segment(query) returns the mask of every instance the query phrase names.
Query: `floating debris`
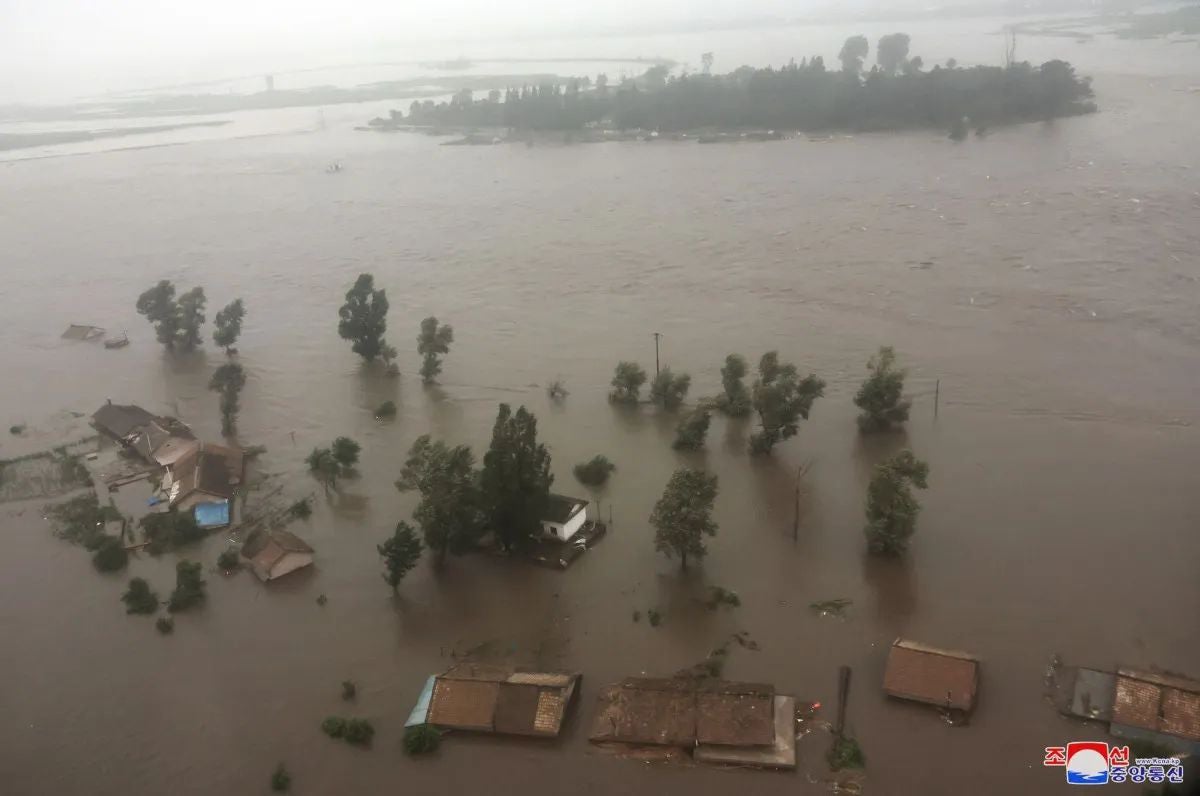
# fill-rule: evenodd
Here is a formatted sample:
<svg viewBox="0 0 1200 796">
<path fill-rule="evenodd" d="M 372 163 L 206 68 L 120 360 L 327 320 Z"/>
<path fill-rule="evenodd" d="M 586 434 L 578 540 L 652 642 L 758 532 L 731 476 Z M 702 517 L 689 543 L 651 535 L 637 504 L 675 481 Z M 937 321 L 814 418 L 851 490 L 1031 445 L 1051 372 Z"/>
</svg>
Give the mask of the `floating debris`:
<svg viewBox="0 0 1200 796">
<path fill-rule="evenodd" d="M 835 616 L 840 618 L 844 617 L 848 608 L 853 605 L 853 601 L 846 598 L 838 598 L 834 599 L 819 601 L 815 601 L 809 604 L 810 609 L 811 609 L 821 616 Z"/>
</svg>

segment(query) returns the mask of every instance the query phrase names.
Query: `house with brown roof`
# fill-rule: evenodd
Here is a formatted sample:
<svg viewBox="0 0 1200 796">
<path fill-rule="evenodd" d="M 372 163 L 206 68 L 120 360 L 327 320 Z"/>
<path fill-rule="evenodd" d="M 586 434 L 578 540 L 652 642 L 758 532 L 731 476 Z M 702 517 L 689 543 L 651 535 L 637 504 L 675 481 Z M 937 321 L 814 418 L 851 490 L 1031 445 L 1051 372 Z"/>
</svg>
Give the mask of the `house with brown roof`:
<svg viewBox="0 0 1200 796">
<path fill-rule="evenodd" d="M 227 501 L 235 497 L 241 485 L 244 471 L 244 457 L 241 449 L 201 442 L 183 452 L 167 469 L 163 484 L 171 506 L 180 510 L 189 510 L 200 503 Z"/>
<path fill-rule="evenodd" d="M 776 768 L 795 768 L 794 697 L 778 694 L 772 685 L 689 677 L 661 678 L 640 678 L 634 677 L 604 688 L 599 695 L 590 740 L 598 744 L 620 744 L 633 747 L 673 747 L 690 752 L 700 762 L 737 764 Z"/>
<path fill-rule="evenodd" d="M 1153 741 L 1200 755 L 1200 682 L 1179 676 L 1121 668 L 1116 671 L 1110 729 L 1111 735 L 1132 740 Z"/>
<path fill-rule="evenodd" d="M 188 426 L 176 418 L 155 415 L 139 406 L 114 404 L 110 401 L 93 414 L 92 425 L 99 431 L 114 439 L 149 463 L 167 466 L 173 463 L 195 443 L 194 435 Z"/>
<path fill-rule="evenodd" d="M 410 718 L 410 723 L 427 723 L 441 728 L 510 735 L 541 737 L 556 737 L 560 733 L 568 710 L 578 690 L 581 674 L 565 672 L 539 672 L 492 664 L 462 663 L 433 678 L 426 715 Z"/>
<path fill-rule="evenodd" d="M 968 653 L 938 648 L 898 638 L 890 649 L 884 676 L 883 689 L 890 696 L 968 713 L 975 707 L 979 677 L 979 658 Z"/>
<path fill-rule="evenodd" d="M 286 530 L 253 532 L 247 539 L 241 551 L 242 556 L 248 560 L 251 569 L 260 580 L 267 582 L 276 579 L 296 570 L 312 565 L 314 557 L 314 549 L 297 536 Z"/>
</svg>

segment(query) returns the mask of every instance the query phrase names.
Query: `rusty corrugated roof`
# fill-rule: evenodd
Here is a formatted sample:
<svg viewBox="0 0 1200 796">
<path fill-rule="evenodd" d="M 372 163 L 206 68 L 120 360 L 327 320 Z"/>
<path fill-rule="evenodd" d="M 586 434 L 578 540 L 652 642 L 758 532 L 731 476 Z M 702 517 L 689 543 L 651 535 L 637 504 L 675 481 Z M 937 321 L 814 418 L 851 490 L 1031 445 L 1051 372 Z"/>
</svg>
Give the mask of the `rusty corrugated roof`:
<svg viewBox="0 0 1200 796">
<path fill-rule="evenodd" d="M 1200 740 L 1200 694 L 1176 689 L 1165 689 L 1163 697 L 1163 712 L 1162 731 L 1193 740 Z"/>
<path fill-rule="evenodd" d="M 1140 680 L 1118 676 L 1116 683 L 1112 720 L 1116 723 L 1158 731 L 1158 717 L 1162 691 L 1161 686 Z"/>
<path fill-rule="evenodd" d="M 599 709 L 593 724 L 591 739 L 595 741 L 617 741 L 627 743 L 689 747 L 695 744 L 696 736 L 696 700 L 694 691 L 670 689 L 651 689 L 631 688 L 622 686 L 604 688 L 599 697 Z"/>
<path fill-rule="evenodd" d="M 884 692 L 892 696 L 923 702 L 939 706 L 969 711 L 973 708 L 976 696 L 978 679 L 978 661 L 975 657 L 953 651 L 934 648 L 903 641 L 898 639 L 890 649 L 883 684 Z"/>
<path fill-rule="evenodd" d="M 702 744 L 716 744 L 736 746 L 766 745 L 774 742 L 774 697 L 770 694 L 748 693 L 698 693 L 697 698 L 697 741 Z"/>
<path fill-rule="evenodd" d="M 1171 675 L 1120 669 L 1117 676 L 1113 713 L 1115 723 L 1172 735 L 1193 740 L 1200 740 L 1200 683 Z"/>
<path fill-rule="evenodd" d="M 433 724 L 446 727 L 479 730 L 493 730 L 493 723 L 499 696 L 499 684 L 491 681 L 473 680 L 460 680 L 439 678 L 435 685 L 431 699 L 428 721 Z"/>
</svg>

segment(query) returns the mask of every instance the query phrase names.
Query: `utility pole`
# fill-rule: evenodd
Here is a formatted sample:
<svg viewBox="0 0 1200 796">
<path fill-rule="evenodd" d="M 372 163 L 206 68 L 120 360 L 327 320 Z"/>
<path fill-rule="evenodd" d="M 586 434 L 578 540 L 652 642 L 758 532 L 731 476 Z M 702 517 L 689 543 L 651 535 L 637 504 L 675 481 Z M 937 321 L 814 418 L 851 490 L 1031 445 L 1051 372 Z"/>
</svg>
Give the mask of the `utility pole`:
<svg viewBox="0 0 1200 796">
<path fill-rule="evenodd" d="M 940 377 L 935 384 L 935 395 L 934 418 L 936 420 L 938 415 L 938 411 L 940 399 Z"/>
<path fill-rule="evenodd" d="M 656 357 L 656 376 L 658 376 L 660 368 L 659 363 L 659 341 L 662 334 L 658 332 L 654 332 L 653 335 L 655 339 Z"/>
</svg>

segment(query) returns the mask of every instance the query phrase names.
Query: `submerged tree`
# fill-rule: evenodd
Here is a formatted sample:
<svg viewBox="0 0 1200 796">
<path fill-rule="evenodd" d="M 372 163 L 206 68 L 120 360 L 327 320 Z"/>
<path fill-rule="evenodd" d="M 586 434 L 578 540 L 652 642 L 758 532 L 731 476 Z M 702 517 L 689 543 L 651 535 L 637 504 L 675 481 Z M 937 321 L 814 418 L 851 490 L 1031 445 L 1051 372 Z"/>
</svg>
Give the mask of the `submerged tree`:
<svg viewBox="0 0 1200 796">
<path fill-rule="evenodd" d="M 424 319 L 421 323 L 421 329 L 417 339 L 418 352 L 423 358 L 421 373 L 423 380 L 426 384 L 433 382 L 435 378 L 441 371 L 441 362 L 440 355 L 448 354 L 450 344 L 454 340 L 452 327 L 445 324 L 439 324 L 437 318 L 432 316 Z"/>
<path fill-rule="evenodd" d="M 673 444 L 674 448 L 684 450 L 696 450 L 704 447 L 706 436 L 710 425 L 711 417 L 710 410 L 705 406 L 700 406 L 682 417 L 676 427 L 676 438 Z"/>
<path fill-rule="evenodd" d="M 422 552 L 422 545 L 412 527 L 404 522 L 399 522 L 392 536 L 376 547 L 383 561 L 385 571 L 383 577 L 395 594 L 405 575 L 416 566 Z"/>
<path fill-rule="evenodd" d="M 142 293 L 137 300 L 136 307 L 138 313 L 144 316 L 154 325 L 157 339 L 168 351 L 174 350 L 180 325 L 179 307 L 175 299 L 176 289 L 169 280 L 162 280 L 155 286 Z"/>
<path fill-rule="evenodd" d="M 862 411 L 857 420 L 860 431 L 867 433 L 889 430 L 894 424 L 902 423 L 908 420 L 911 401 L 903 399 L 904 383 L 907 371 L 894 367 L 896 356 L 893 347 L 883 346 L 869 361 L 867 366 L 870 374 L 856 394 L 854 402 Z"/>
<path fill-rule="evenodd" d="M 127 613 L 132 614 L 149 614 L 157 611 L 159 604 L 159 597 L 150 587 L 146 580 L 136 576 L 130 580 L 128 588 L 121 598 L 125 604 Z"/>
<path fill-rule="evenodd" d="M 876 467 L 868 488 L 866 506 L 867 525 L 864 530 L 868 541 L 868 548 L 871 553 L 887 555 L 899 555 L 906 551 L 909 540 L 915 531 L 920 505 L 912 491 L 911 485 L 923 490 L 927 487 L 928 465 L 915 457 L 911 451 L 904 450 Z"/>
<path fill-rule="evenodd" d="M 798 432 L 799 418 L 807 419 L 814 401 L 823 394 L 825 382 L 811 373 L 801 380 L 793 364 L 780 364 L 777 352 L 771 351 L 762 356 L 759 366 L 759 375 L 753 389 L 752 404 L 760 419 L 760 431 L 750 437 L 750 449 L 752 453 L 769 453 L 777 443 L 795 436 Z"/>
<path fill-rule="evenodd" d="M 622 361 L 618 363 L 611 384 L 614 389 L 610 394 L 610 401 L 618 403 L 626 403 L 633 404 L 638 402 L 640 390 L 647 378 L 645 371 L 635 362 Z"/>
<path fill-rule="evenodd" d="M 225 349 L 228 355 L 240 336 L 242 324 L 245 314 L 245 309 L 242 299 L 238 298 L 217 312 L 214 321 L 215 326 L 213 334 L 213 339 L 215 344 Z"/>
<path fill-rule="evenodd" d="M 425 545 L 434 553 L 436 566 L 444 564 L 447 553 L 458 555 L 470 550 L 478 540 L 483 530 L 481 503 L 474 457 L 468 445 L 449 447 L 444 442 L 431 440 L 428 434 L 414 441 L 396 485 L 402 491 L 416 490 L 422 498 L 412 514 L 421 530 Z"/>
<path fill-rule="evenodd" d="M 508 404 L 501 404 L 493 430 L 491 445 L 484 457 L 482 479 L 483 495 L 490 524 L 504 548 L 508 550 L 524 547 L 537 536 L 549 497 L 549 491 L 554 479 L 550 469 L 551 459 L 546 447 L 537 441 L 537 422 L 535 416 L 522 406 L 514 414 Z"/>
<path fill-rule="evenodd" d="M 180 350 L 187 352 L 193 351 L 202 344 L 202 336 L 200 330 L 206 320 L 205 311 L 206 300 L 205 293 L 202 287 L 196 287 L 180 296 L 178 302 L 179 328 L 177 344 Z"/>
<path fill-rule="evenodd" d="M 616 469 L 614 464 L 604 455 L 596 455 L 589 461 L 575 465 L 573 471 L 576 479 L 586 486 L 595 487 L 603 485 L 608 479 L 611 473 Z"/>
<path fill-rule="evenodd" d="M 668 366 L 662 369 L 653 380 L 651 386 L 651 401 L 667 409 L 675 409 L 682 405 L 690 386 L 691 376 L 685 373 L 675 376 Z"/>
<path fill-rule="evenodd" d="M 168 602 L 168 611 L 173 613 L 189 609 L 203 602 L 205 598 L 205 582 L 201 577 L 202 568 L 200 563 L 183 560 L 177 563 L 176 570 L 176 586 Z"/>
<path fill-rule="evenodd" d="M 104 535 L 93 554 L 93 563 L 97 570 L 104 572 L 110 572 L 124 569 L 128 563 L 128 553 L 119 537 Z"/>
<path fill-rule="evenodd" d="M 865 36 L 857 35 L 847 38 L 838 56 L 844 72 L 857 75 L 861 72 L 864 60 L 869 52 L 869 43 Z"/>
<path fill-rule="evenodd" d="M 338 437 L 329 448 L 314 448 L 306 459 L 310 471 L 327 487 L 336 487 L 337 479 L 354 475 L 360 451 L 360 445 L 348 437 Z"/>
<path fill-rule="evenodd" d="M 237 363 L 225 363 L 216 370 L 210 380 L 208 389 L 219 394 L 219 407 L 222 418 L 222 432 L 227 436 L 232 435 L 236 429 L 236 418 L 240 407 L 239 398 L 246 381 L 246 377 L 242 366 Z"/>
<path fill-rule="evenodd" d="M 880 68 L 888 75 L 894 75 L 907 65 L 909 48 L 911 39 L 907 33 L 894 33 L 882 36 L 877 44 L 876 55 L 876 60 Z"/>
<path fill-rule="evenodd" d="M 729 354 L 726 359 L 721 371 L 724 393 L 716 399 L 716 408 L 729 417 L 743 417 L 749 414 L 752 408 L 750 392 L 743 381 L 749 370 L 745 358 L 738 354 Z"/>
<path fill-rule="evenodd" d="M 717 477 L 694 469 L 684 468 L 675 471 L 651 515 L 650 522 L 655 528 L 655 548 L 669 557 L 680 556 L 682 570 L 687 570 L 688 558 L 701 559 L 706 555 L 704 536 L 715 536 L 718 527 L 711 515 L 717 491 Z"/>
<path fill-rule="evenodd" d="M 390 359 L 394 354 L 394 349 L 387 345 L 384 335 L 386 331 L 389 305 L 384 288 L 375 290 L 373 275 L 365 273 L 359 275 L 354 285 L 346 294 L 346 301 L 339 310 L 338 332 L 341 337 L 352 341 L 352 350 L 369 363 L 379 357 Z"/>
</svg>

